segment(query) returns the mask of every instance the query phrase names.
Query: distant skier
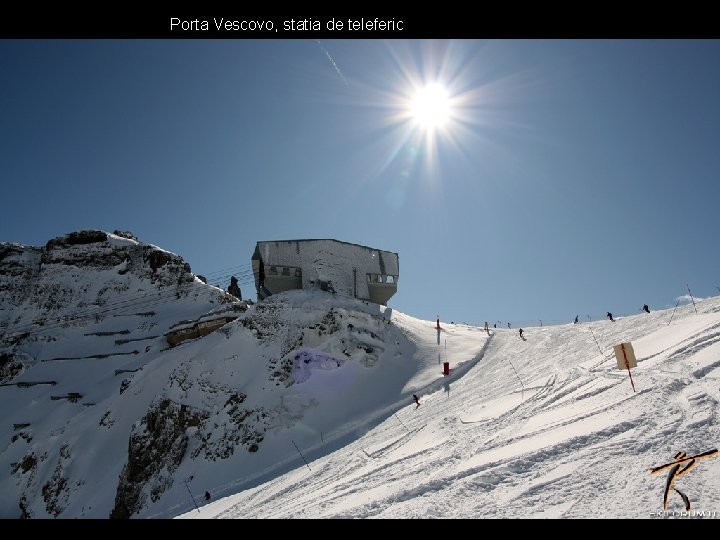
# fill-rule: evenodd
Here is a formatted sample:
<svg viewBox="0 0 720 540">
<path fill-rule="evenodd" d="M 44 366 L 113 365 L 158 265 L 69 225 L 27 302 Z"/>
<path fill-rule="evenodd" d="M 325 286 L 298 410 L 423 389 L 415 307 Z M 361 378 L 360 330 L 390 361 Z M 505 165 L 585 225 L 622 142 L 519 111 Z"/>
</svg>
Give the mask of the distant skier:
<svg viewBox="0 0 720 540">
<path fill-rule="evenodd" d="M 650 312 L 649 308 L 647 304 L 644 304 L 642 308 L 646 313 L 650 313 Z"/>
<path fill-rule="evenodd" d="M 209 501 L 211 498 L 211 496 L 209 492 L 207 490 L 204 495 L 206 501 Z"/>
<path fill-rule="evenodd" d="M 507 324 L 508 329 L 509 328 L 511 328 L 511 325 L 509 321 Z"/>
<path fill-rule="evenodd" d="M 413 393 L 413 397 L 415 401 L 416 405 L 416 410 L 419 406 L 420 404 L 419 398 L 414 394 Z"/>
<path fill-rule="evenodd" d="M 609 320 L 614 322 L 613 316 L 612 316 L 611 312 L 607 312 L 607 316 Z"/>
<path fill-rule="evenodd" d="M 579 320 L 579 318 L 577 314 L 574 320 L 574 324 L 578 324 Z"/>
<path fill-rule="evenodd" d="M 490 332 L 489 334 L 489 328 L 488 323 L 486 320 L 484 324 L 484 329 L 489 336 Z"/>
<path fill-rule="evenodd" d="M 524 340 L 523 334 L 523 330 L 521 327 L 519 330 L 519 334 L 520 338 Z"/>
</svg>

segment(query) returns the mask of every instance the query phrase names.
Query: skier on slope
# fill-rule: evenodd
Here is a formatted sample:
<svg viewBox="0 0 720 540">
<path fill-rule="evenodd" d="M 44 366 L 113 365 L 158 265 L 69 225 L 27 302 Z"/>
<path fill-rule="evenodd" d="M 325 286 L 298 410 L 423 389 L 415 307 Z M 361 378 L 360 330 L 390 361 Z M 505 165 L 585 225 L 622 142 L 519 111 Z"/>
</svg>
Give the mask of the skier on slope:
<svg viewBox="0 0 720 540">
<path fill-rule="evenodd" d="M 416 394 L 413 394 L 413 397 L 415 401 L 416 405 L 416 410 L 418 406 L 419 408 L 420 403 L 419 399 Z"/>
<path fill-rule="evenodd" d="M 519 330 L 519 335 L 521 339 L 525 339 L 523 337 L 523 330 L 521 327 Z"/>
<path fill-rule="evenodd" d="M 612 316 L 611 312 L 607 312 L 607 316 L 609 320 L 614 322 L 613 316 Z"/>
<path fill-rule="evenodd" d="M 647 304 L 644 304 L 642 308 L 646 313 L 650 313 L 650 312 L 649 308 Z"/>
</svg>

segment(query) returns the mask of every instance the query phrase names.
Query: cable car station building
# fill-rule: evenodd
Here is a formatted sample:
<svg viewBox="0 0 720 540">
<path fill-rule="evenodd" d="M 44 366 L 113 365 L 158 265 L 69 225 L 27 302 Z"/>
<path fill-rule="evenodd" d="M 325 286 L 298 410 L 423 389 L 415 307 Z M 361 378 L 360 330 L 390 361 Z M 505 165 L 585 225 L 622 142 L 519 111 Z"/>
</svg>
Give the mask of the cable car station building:
<svg viewBox="0 0 720 540">
<path fill-rule="evenodd" d="M 258 242 L 251 260 L 259 302 L 272 294 L 294 289 L 311 289 L 316 288 L 384 305 L 396 293 L 399 276 L 399 261 L 396 253 L 331 239 L 308 239 L 300 240 L 266 241 Z"/>
</svg>

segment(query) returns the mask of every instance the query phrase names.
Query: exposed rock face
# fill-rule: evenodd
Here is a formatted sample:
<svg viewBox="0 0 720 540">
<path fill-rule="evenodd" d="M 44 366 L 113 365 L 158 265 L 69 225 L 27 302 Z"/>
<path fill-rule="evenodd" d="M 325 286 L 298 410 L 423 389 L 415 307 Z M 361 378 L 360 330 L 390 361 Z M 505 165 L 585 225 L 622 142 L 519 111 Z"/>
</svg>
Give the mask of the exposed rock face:
<svg viewBox="0 0 720 540">
<path fill-rule="evenodd" d="M 15 278 L 27 279 L 36 274 L 39 269 L 40 257 L 42 252 L 42 248 L 38 248 L 9 243 L 0 243 L 0 276 Z M 0 282 L 0 291 L 9 289 L 14 281 L 5 279 Z"/>
<path fill-rule="evenodd" d="M 112 269 L 124 263 L 128 266 L 121 270 L 125 272 L 130 271 L 144 277 L 149 275 L 160 280 L 162 285 L 170 285 L 190 279 L 190 266 L 179 256 L 151 245 L 138 243 L 132 234 L 127 232 L 115 239 L 104 232 L 91 230 L 70 233 L 49 241 L 41 255 L 41 265 L 61 264 L 82 267 L 94 267 L 100 269 Z M 167 276 L 156 276 L 159 269 L 164 267 Z M 118 241 L 119 238 L 130 240 L 130 242 Z"/>
<path fill-rule="evenodd" d="M 0 242 L 0 385 L 4 422 L 0 427 L 0 471 L 0 518 L 95 517 L 130 517 L 157 501 L 173 485 L 172 477 L 186 450 L 194 426 L 199 426 L 207 413 L 192 408 L 174 395 L 160 402 L 153 401 L 158 394 L 165 396 L 162 380 L 148 384 L 141 376 L 143 366 L 160 358 L 169 363 L 177 361 L 164 351 L 163 333 L 181 318 L 197 319 L 210 312 L 238 309 L 241 313 L 248 307 L 227 293 L 197 281 L 183 257 L 138 240 L 131 232 L 86 230 L 60 236 L 39 247 Z M 118 468 L 111 481 L 95 482 L 106 470 L 97 466 L 97 460 L 104 460 Z M 102 456 L 70 450 L 79 442 L 108 449 Z M 44 411 L 29 419 L 30 403 Z M 129 414 L 127 401 L 144 404 Z M 94 412 L 94 406 L 102 399 L 106 405 Z M 119 485 L 117 475 L 127 459 Z M 123 373 L 134 373 L 129 379 L 116 376 Z M 207 445 L 209 453 L 224 454 Z M 139 376 L 140 384 L 130 383 Z"/>
<path fill-rule="evenodd" d="M 0 304 L 7 302 L 12 306 L 17 306 L 25 299 L 30 291 L 29 284 L 38 277 L 43 248 L 38 248 L 8 243 L 0 243 Z M 0 333 L 4 321 L 0 320 Z"/>
<path fill-rule="evenodd" d="M 75 326 L 85 323 L 83 318 L 65 316 L 69 312 L 75 314 L 96 313 L 101 308 L 112 303 L 119 292 L 137 298 L 145 294 L 143 288 L 131 289 L 131 285 L 137 284 L 139 279 L 161 288 L 175 288 L 169 292 L 177 297 L 188 293 L 186 286 L 194 281 L 190 266 L 179 256 L 152 245 L 138 242 L 130 232 L 122 232 L 122 237 L 95 230 L 82 230 L 49 240 L 44 247 L 35 247 L 12 243 L 0 243 L 0 346 L 0 383 L 6 382 L 22 373 L 35 363 L 35 350 L 30 342 L 55 339 L 44 336 L 37 336 L 34 331 L 42 327 Z M 95 321 L 104 314 L 100 311 L 95 317 Z"/>
<path fill-rule="evenodd" d="M 208 422 L 200 436 L 201 443 L 192 452 L 191 457 L 195 459 L 200 456 L 207 460 L 214 461 L 230 457 L 238 447 L 245 447 L 250 452 L 257 452 L 260 444 L 263 440 L 265 432 L 276 414 L 262 409 L 249 409 L 242 406 L 247 396 L 239 391 L 230 394 L 222 410 L 215 417 L 212 422 Z M 213 423 L 213 429 L 208 425 Z"/>
<path fill-rule="evenodd" d="M 124 238 L 130 239 L 136 241 L 138 241 L 138 239 L 134 234 L 129 231 L 122 231 L 116 230 L 112 232 L 117 236 Z"/>
<path fill-rule="evenodd" d="M 0 243 L 0 285 L 0 300 L 4 302 L 11 301 L 11 305 L 17 305 L 30 296 L 38 296 L 45 291 L 40 289 L 42 281 L 53 281 L 53 265 L 75 266 L 79 268 L 111 269 L 124 264 L 127 268 L 118 268 L 119 271 L 132 271 L 142 277 L 153 275 L 160 267 L 167 266 L 167 275 L 163 281 L 167 284 L 175 284 L 179 277 L 187 278 L 191 268 L 182 258 L 151 245 L 145 244 L 123 237 L 111 236 L 101 231 L 78 231 L 51 240 L 42 248 L 9 243 Z"/>
<path fill-rule="evenodd" d="M 24 364 L 17 359 L 13 353 L 0 353 L 0 384 L 4 383 L 12 379 L 24 371 Z"/>
<path fill-rule="evenodd" d="M 17 308 L 33 308 L 34 312 L 42 311 L 44 316 L 32 321 L 10 320 L 0 312 L 0 341 L 11 337 L 2 335 L 4 328 L 18 328 L 22 330 L 27 324 L 43 324 L 47 318 L 52 318 L 52 311 L 60 308 L 73 309 L 79 312 L 93 306 L 101 306 L 105 303 L 104 294 L 109 290 L 120 292 L 127 290 L 128 285 L 124 275 L 130 273 L 161 287 L 180 286 L 194 281 L 190 266 L 179 256 L 152 245 L 138 242 L 131 233 L 118 231 L 122 235 L 111 235 L 102 231 L 83 230 L 49 240 L 43 248 L 10 243 L 0 243 L 0 302 L 6 314 Z M 87 298 L 94 291 L 87 285 L 88 281 L 106 284 L 98 288 L 95 298 Z M 83 270 L 96 271 L 95 275 L 87 277 Z M 8 344 L 0 342 L 0 346 Z"/>
<path fill-rule="evenodd" d="M 43 485 L 42 490 L 43 500 L 45 501 L 47 513 L 57 518 L 63 512 L 69 498 L 68 480 L 64 473 L 64 462 L 69 462 L 71 457 L 68 449 L 68 445 L 63 445 L 60 449 L 60 455 L 53 471 L 52 477 Z"/>
<path fill-rule="evenodd" d="M 173 483 L 173 474 L 182 460 L 188 445 L 189 437 L 186 433 L 187 428 L 200 426 L 208 416 L 205 412 L 184 405 L 180 405 L 165 398 L 153 405 L 142 420 L 134 425 L 129 441 L 128 454 L 128 461 L 121 474 L 114 507 L 109 518 L 127 519 L 143 507 L 148 496 L 154 503 Z"/>
<path fill-rule="evenodd" d="M 57 248 L 62 248 L 77 245 L 90 244 L 94 243 L 105 242 L 108 238 L 107 234 L 101 231 L 89 230 L 84 230 L 82 231 L 72 232 L 64 236 L 50 240 L 46 245 L 46 251 L 50 251 Z"/>
</svg>

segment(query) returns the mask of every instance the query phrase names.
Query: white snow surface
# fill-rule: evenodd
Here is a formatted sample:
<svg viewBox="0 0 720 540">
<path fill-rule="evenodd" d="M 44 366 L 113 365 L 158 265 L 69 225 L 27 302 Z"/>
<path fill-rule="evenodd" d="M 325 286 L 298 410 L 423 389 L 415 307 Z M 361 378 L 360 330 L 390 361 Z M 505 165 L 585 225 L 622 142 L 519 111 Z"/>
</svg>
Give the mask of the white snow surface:
<svg viewBox="0 0 720 540">
<path fill-rule="evenodd" d="M 192 321 L 229 306 L 225 293 L 196 279 L 182 286 L 152 282 L 166 274 L 141 271 L 129 260 L 111 268 L 81 268 L 68 264 L 51 264 L 24 274 L 43 297 L 16 295 L 21 277 L 0 275 L 0 353 L 16 354 L 27 366 L 0 387 L 0 468 L 0 518 L 19 518 L 22 497 L 32 518 L 107 518 L 113 508 L 131 434 L 142 432 L 148 408 L 163 398 L 207 415 L 203 424 L 185 428 L 186 449 L 176 469 L 162 469 L 143 489 L 144 499 L 134 518 L 624 518 L 647 518 L 663 509 L 663 494 L 669 471 L 650 475 L 650 469 L 671 462 L 680 451 L 692 456 L 720 447 L 717 411 L 720 398 L 720 296 L 691 305 L 581 324 L 525 328 L 524 341 L 515 329 L 490 329 L 450 323 L 420 320 L 387 307 L 319 291 L 287 291 L 250 306 L 233 321 L 207 336 L 169 348 L 162 334 L 181 321 Z M 720 509 L 720 455 L 700 460 L 673 484 L 692 501 L 692 517 L 716 517 Z M 618 370 L 612 347 L 620 342 L 632 342 L 639 366 L 632 370 L 634 392 L 626 370 Z M 681 496 L 670 491 L 667 517 L 685 517 Z M 40 256 L 29 247 L 27 253 L 9 256 L 34 268 Z M 112 249 L 133 248 L 133 241 L 109 235 Z M 83 396 L 77 401 L 50 399 L 73 391 Z M 56 381 L 56 385 L 19 386 L 15 383 Z M 13 342 L 19 328 L 30 336 Z M 450 375 L 443 375 L 443 363 L 449 363 Z"/>
<path fill-rule="evenodd" d="M 184 519 L 221 518 L 535 518 L 717 518 L 720 513 L 720 455 L 697 460 L 695 467 L 672 483 L 692 502 L 688 513 L 680 496 L 670 490 L 667 512 L 663 512 L 663 496 L 669 470 L 650 475 L 650 469 L 672 462 L 678 451 L 692 456 L 720 447 L 717 412 L 720 395 L 720 298 L 714 297 L 693 305 L 589 323 L 524 329 L 524 341 L 515 329 L 491 329 L 489 338 L 481 328 L 441 323 L 439 346 L 434 324 L 393 311 L 389 322 L 407 336 L 415 349 L 400 349 L 392 361 L 413 365 L 412 374 L 397 372 L 400 403 L 376 409 L 383 420 L 367 431 L 357 430 L 354 439 L 333 452 L 317 452 L 323 447 L 314 419 L 288 428 L 288 438 L 296 440 L 308 463 L 297 460 L 294 469 L 260 485 L 223 498 L 222 488 L 214 499 L 179 516 Z M 622 342 L 632 342 L 639 366 L 632 370 L 634 392 L 627 371 L 618 369 L 612 346 Z M 345 394 L 344 399 L 380 403 L 394 373 L 378 373 L 378 388 L 362 394 Z M 442 377 L 440 362 L 450 361 L 451 375 Z M 416 391 L 422 404 L 417 408 L 408 394 Z"/>
</svg>

